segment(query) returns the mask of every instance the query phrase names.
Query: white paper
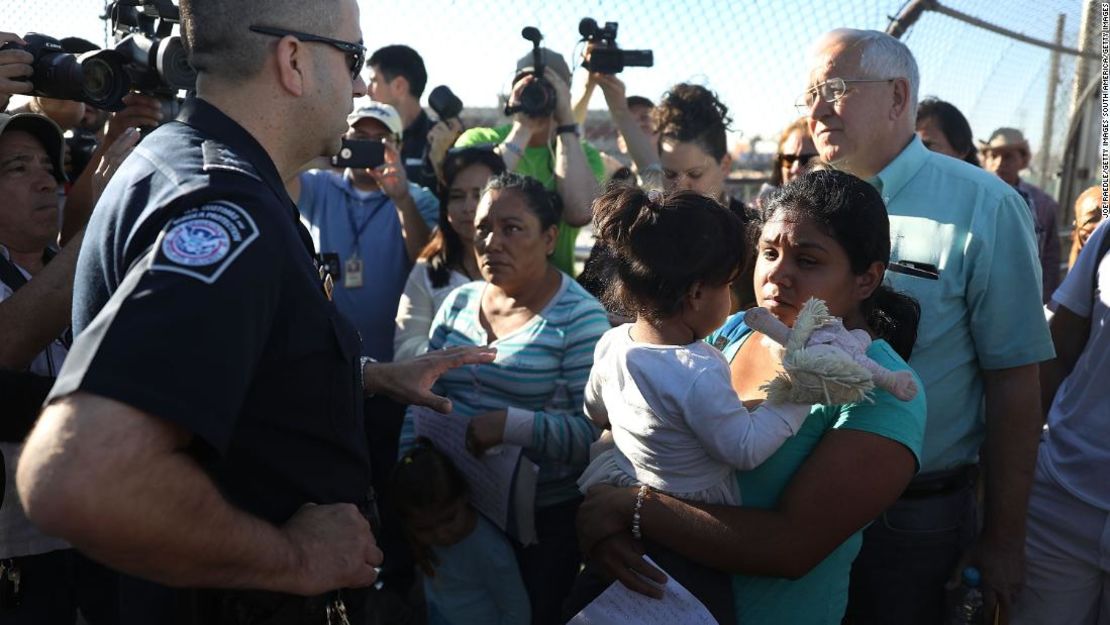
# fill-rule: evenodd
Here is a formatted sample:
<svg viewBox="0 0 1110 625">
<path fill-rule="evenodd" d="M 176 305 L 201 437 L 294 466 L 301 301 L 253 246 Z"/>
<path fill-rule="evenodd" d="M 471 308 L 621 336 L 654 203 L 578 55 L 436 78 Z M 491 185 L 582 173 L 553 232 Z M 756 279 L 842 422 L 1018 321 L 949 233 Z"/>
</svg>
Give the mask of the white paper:
<svg viewBox="0 0 1110 625">
<path fill-rule="evenodd" d="M 619 582 L 615 582 L 573 618 L 566 625 L 717 625 L 718 623 L 701 602 L 669 575 L 662 599 L 654 599 L 629 590 Z M 645 560 L 659 568 L 650 558 L 644 556 Z"/>
<path fill-rule="evenodd" d="M 521 447 L 513 445 L 500 445 L 488 451 L 480 458 L 475 457 L 465 448 L 466 432 L 469 419 L 455 414 L 446 415 L 427 408 L 412 407 L 416 435 L 426 437 L 431 440 L 435 447 L 450 458 L 466 479 L 471 489 L 471 504 L 503 531 L 507 531 L 514 480 L 519 464 L 527 466 L 530 462 L 521 463 Z M 527 503 L 534 506 L 534 479 L 531 491 L 532 497 Z M 529 529 L 534 537 L 534 525 Z"/>
</svg>

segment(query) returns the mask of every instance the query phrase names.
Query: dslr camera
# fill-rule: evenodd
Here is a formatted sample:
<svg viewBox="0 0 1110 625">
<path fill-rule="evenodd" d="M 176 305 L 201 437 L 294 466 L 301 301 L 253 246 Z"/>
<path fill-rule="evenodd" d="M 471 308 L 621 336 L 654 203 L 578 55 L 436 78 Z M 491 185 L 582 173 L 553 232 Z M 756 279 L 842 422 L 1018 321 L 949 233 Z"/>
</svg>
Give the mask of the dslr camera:
<svg viewBox="0 0 1110 625">
<path fill-rule="evenodd" d="M 606 22 L 604 27 L 599 27 L 595 20 L 587 17 L 582 19 L 579 24 L 579 32 L 583 41 L 593 44 L 589 57 L 582 63 L 582 67 L 592 72 L 608 74 L 616 74 L 621 72 L 627 67 L 653 67 L 653 52 L 649 50 L 623 50 L 618 47 L 616 42 L 618 22 Z"/>
<path fill-rule="evenodd" d="M 533 69 L 523 75 L 519 79 L 529 75 L 533 77 L 532 81 L 524 87 L 519 95 L 519 100 L 516 104 L 506 103 L 504 114 L 510 116 L 520 112 L 528 117 L 537 119 L 551 116 L 555 110 L 557 102 L 554 86 L 544 76 L 545 62 L 539 45 L 543 38 L 542 34 L 536 27 L 525 27 L 522 31 L 522 37 L 533 43 Z"/>
<path fill-rule="evenodd" d="M 79 55 L 66 52 L 59 40 L 43 34 L 29 33 L 24 38 L 26 46 L 10 42 L 0 49 L 12 48 L 23 49 L 33 55 L 32 95 L 58 99 L 80 101 L 105 110 L 118 111 L 125 107 L 121 99 L 132 89 L 161 99 L 167 120 L 176 115 L 176 95 L 179 90 L 193 90 L 195 85 L 195 73 L 187 61 L 187 56 L 179 36 L 170 34 L 174 23 L 180 22 L 179 10 L 171 0 L 114 0 L 109 13 L 117 43 L 113 48 L 92 51 Z"/>
<path fill-rule="evenodd" d="M 122 97 L 127 94 L 130 84 L 125 71 L 122 58 L 112 50 L 97 50 L 78 55 L 67 53 L 58 39 L 39 33 L 29 33 L 23 38 L 27 45 L 9 42 L 0 49 L 22 49 L 32 55 L 32 95 L 64 100 L 81 101 L 106 110 L 119 110 L 123 108 Z"/>
</svg>

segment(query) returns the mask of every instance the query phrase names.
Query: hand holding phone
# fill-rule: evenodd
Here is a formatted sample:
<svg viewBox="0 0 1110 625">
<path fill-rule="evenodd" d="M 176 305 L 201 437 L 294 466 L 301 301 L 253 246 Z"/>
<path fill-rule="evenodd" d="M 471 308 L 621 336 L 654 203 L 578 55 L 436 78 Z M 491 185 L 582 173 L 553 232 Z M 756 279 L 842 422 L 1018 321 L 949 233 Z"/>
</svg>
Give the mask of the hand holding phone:
<svg viewBox="0 0 1110 625">
<path fill-rule="evenodd" d="M 366 169 L 373 169 L 385 164 L 385 145 L 379 140 L 360 140 L 343 138 L 342 146 L 338 154 L 332 157 L 331 163 L 336 167 Z"/>
</svg>

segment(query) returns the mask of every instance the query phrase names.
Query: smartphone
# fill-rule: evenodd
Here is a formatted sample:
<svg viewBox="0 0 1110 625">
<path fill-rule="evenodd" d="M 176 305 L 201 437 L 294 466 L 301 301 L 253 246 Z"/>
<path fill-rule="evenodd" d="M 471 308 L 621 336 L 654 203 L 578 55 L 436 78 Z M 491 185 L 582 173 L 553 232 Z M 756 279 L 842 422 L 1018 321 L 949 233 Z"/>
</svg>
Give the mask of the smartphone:
<svg viewBox="0 0 1110 625">
<path fill-rule="evenodd" d="M 375 168 L 385 163 L 385 146 L 381 141 L 365 140 L 343 139 L 341 148 L 338 154 L 332 157 L 332 164 L 337 167 L 364 168 Z"/>
</svg>

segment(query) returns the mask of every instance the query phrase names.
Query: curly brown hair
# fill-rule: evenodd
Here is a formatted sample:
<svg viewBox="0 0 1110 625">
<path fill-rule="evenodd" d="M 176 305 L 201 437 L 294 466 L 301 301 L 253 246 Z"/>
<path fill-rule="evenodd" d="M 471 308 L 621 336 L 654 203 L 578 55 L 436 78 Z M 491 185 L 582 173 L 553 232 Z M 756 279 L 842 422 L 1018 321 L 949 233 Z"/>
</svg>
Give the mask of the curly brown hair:
<svg viewBox="0 0 1110 625">
<path fill-rule="evenodd" d="M 652 121 L 660 136 L 660 141 L 666 138 L 674 141 L 695 143 L 720 163 L 727 153 L 727 144 L 726 133 L 732 120 L 728 113 L 728 107 L 719 100 L 716 94 L 703 86 L 686 83 L 675 84 L 663 97 L 663 101 L 652 111 Z"/>
</svg>

